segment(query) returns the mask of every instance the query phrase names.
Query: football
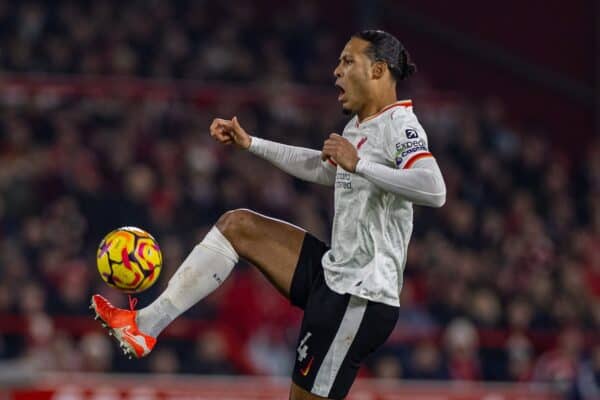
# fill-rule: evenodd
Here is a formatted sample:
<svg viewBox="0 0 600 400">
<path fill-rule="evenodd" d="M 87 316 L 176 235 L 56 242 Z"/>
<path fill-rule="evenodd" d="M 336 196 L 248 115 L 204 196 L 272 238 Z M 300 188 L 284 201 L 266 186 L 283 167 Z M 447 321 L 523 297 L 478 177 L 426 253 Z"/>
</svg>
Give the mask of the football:
<svg viewBox="0 0 600 400">
<path fill-rule="evenodd" d="M 151 287 L 157 280 L 162 269 L 163 259 L 159 245 L 152 235 L 139 228 L 127 226 L 119 228 L 106 235 L 100 244 L 97 253 L 97 267 L 101 277 L 108 285 L 127 293 L 139 293 Z"/>
</svg>

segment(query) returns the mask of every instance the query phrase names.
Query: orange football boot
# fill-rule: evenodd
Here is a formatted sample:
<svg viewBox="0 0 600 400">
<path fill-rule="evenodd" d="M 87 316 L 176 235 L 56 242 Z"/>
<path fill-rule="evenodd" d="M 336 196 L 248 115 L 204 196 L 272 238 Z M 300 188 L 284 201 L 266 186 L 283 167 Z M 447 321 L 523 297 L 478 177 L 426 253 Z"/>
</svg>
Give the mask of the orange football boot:
<svg viewBox="0 0 600 400">
<path fill-rule="evenodd" d="M 114 336 L 125 355 L 129 355 L 129 359 L 133 357 L 140 358 L 149 354 L 152 350 L 156 343 L 156 338 L 141 332 L 138 328 L 136 321 L 136 311 L 117 308 L 101 295 L 95 294 L 92 298 L 90 308 L 95 311 L 95 319 L 103 320 L 102 326 L 109 330 L 109 336 Z"/>
</svg>

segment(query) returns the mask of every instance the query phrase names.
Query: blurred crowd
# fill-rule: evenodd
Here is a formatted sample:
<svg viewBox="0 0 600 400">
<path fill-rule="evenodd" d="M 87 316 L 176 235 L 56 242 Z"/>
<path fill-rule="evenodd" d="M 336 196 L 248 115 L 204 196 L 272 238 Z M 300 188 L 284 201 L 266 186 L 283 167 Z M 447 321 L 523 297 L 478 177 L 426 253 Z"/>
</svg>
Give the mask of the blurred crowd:
<svg viewBox="0 0 600 400">
<path fill-rule="evenodd" d="M 177 334 L 186 326 L 174 324 L 149 358 L 132 362 L 117 354 L 117 348 L 102 331 L 75 328 L 75 322 L 89 320 L 89 295 L 99 291 L 123 307 L 128 299 L 104 285 L 95 270 L 95 250 L 103 235 L 118 226 L 135 225 L 150 231 L 159 240 L 165 256 L 165 268 L 157 286 L 139 296 L 142 307 L 162 290 L 178 265 L 224 211 L 243 206 L 297 224 L 329 242 L 332 201 L 332 189 L 300 182 L 245 152 L 216 144 L 207 133 L 212 117 L 237 115 L 248 132 L 273 140 L 319 149 L 328 133 L 341 130 L 345 121 L 333 96 L 318 107 L 297 106 L 286 91 L 271 91 L 263 101 L 241 103 L 224 87 L 214 102 L 202 106 L 180 99 L 59 96 L 0 96 L 0 368 L 17 364 L 44 370 L 288 374 L 293 361 L 300 315 L 251 267 L 242 262 L 222 288 L 184 315 L 187 321 L 203 322 L 192 336 Z M 414 235 L 410 245 L 399 325 L 386 346 L 370 359 L 361 374 L 388 378 L 532 381 L 551 382 L 575 398 L 592 398 L 600 393 L 600 347 L 593 335 L 600 327 L 600 143 L 591 141 L 575 151 L 555 147 L 545 132 L 514 127 L 499 101 L 491 99 L 471 104 L 467 98 L 443 102 L 419 85 L 400 88 L 402 98 L 413 97 L 415 111 L 427 131 L 431 148 L 443 171 L 448 190 L 447 204 L 438 210 L 416 207 Z M 256 16 L 240 2 L 225 10 L 212 5 L 212 11 L 224 12 L 234 23 L 210 24 L 213 14 L 205 12 L 205 2 L 156 2 L 142 15 L 133 3 L 97 2 L 84 9 L 72 2 L 59 2 L 55 8 L 35 3 L 0 3 L 1 67 L 7 71 L 197 79 L 203 81 L 252 82 L 264 88 L 293 83 L 328 84 L 338 52 L 335 39 L 318 26 L 318 19 L 311 6 L 298 6 L 296 26 L 283 17 L 272 28 L 256 29 Z M 8 326 L 6 316 L 24 316 L 23 327 Z"/>
<path fill-rule="evenodd" d="M 314 83 L 330 83 L 331 56 L 339 52 L 335 38 L 328 29 L 314 1 L 292 3 L 291 7 L 274 6 L 271 2 L 263 3 L 261 7 L 245 1 L 212 2 L 191 0 L 122 2 L 114 0 L 83 2 L 62 0 L 51 2 L 30 1 L 18 2 L 0 2 L 0 61 L 3 68 L 19 72 L 97 75 L 123 75 L 160 78 L 197 79 L 205 81 L 225 80 L 240 83 L 284 79 Z M 269 9 L 269 19 L 265 22 L 262 10 Z"/>
</svg>

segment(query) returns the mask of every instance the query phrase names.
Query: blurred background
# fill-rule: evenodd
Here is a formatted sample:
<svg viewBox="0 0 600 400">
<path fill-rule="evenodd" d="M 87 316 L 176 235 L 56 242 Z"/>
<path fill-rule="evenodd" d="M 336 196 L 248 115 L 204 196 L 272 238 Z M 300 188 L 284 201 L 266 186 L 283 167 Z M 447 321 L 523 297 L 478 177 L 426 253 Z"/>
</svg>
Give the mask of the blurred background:
<svg viewBox="0 0 600 400">
<path fill-rule="evenodd" d="M 94 252 L 103 235 L 121 225 L 137 225 L 156 236 L 165 254 L 165 269 L 155 287 L 139 296 L 139 307 L 146 305 L 162 290 L 178 265 L 224 211 L 243 206 L 300 225 L 329 243 L 333 196 L 330 189 L 300 182 L 245 152 L 213 143 L 207 131 L 212 118 L 237 116 L 251 134 L 278 141 L 320 149 L 325 136 L 342 129 L 346 120 L 336 100 L 332 73 L 343 45 L 356 30 L 377 27 L 397 35 L 410 52 L 420 71 L 399 87 L 399 99 L 411 98 L 446 180 L 449 195 L 443 209 L 417 208 L 405 276 L 400 319 L 390 340 L 360 369 L 362 379 L 348 397 L 355 399 L 600 399 L 600 142 L 600 4 L 596 0 L 504 2 L 410 0 L 292 1 L 78 1 L 0 1 L 0 399 L 168 397 L 180 390 L 195 398 L 286 399 L 301 315 L 250 266 L 242 262 L 224 286 L 167 329 L 150 358 L 128 361 L 92 319 L 87 307 L 92 293 L 101 293 L 124 308 L 128 297 L 107 287 L 97 275 Z M 131 388 L 134 381 L 150 392 Z M 154 390 L 147 389 L 151 373 Z"/>
</svg>

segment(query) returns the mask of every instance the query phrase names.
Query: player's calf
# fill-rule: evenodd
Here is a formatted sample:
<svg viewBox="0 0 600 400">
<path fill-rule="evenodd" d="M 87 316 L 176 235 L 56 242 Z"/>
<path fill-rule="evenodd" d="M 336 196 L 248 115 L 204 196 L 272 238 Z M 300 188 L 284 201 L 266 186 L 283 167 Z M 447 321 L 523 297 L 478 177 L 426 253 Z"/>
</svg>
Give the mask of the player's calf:
<svg viewBox="0 0 600 400">
<path fill-rule="evenodd" d="M 174 274 L 164 292 L 149 306 L 139 311 L 138 316 L 138 322 L 141 330 L 147 332 L 153 336 L 157 336 L 161 331 L 177 317 L 218 288 L 226 279 L 239 259 L 238 255 L 233 246 L 217 227 L 213 227 L 200 243 L 195 247 Z"/>
</svg>

